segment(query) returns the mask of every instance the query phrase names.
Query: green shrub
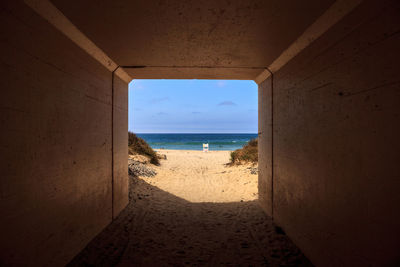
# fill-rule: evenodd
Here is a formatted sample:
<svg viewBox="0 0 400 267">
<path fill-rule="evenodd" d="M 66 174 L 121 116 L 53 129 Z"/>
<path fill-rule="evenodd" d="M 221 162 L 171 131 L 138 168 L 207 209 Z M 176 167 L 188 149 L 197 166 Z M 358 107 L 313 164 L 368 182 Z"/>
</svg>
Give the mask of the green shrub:
<svg viewBox="0 0 400 267">
<path fill-rule="evenodd" d="M 233 151 L 230 153 L 230 162 L 232 163 L 236 161 L 237 159 L 237 152 Z"/>
<path fill-rule="evenodd" d="M 158 157 L 156 152 L 150 147 L 146 141 L 141 138 L 136 136 L 137 135 L 131 132 L 128 132 L 128 148 L 129 154 L 133 155 L 136 154 L 143 155 L 149 157 L 151 163 L 156 165 L 160 165 Z"/>
<path fill-rule="evenodd" d="M 251 139 L 243 148 L 232 151 L 230 155 L 230 164 L 232 165 L 236 164 L 240 164 L 243 162 L 249 162 L 254 163 L 254 164 L 258 162 L 258 140 L 256 139 Z"/>
</svg>

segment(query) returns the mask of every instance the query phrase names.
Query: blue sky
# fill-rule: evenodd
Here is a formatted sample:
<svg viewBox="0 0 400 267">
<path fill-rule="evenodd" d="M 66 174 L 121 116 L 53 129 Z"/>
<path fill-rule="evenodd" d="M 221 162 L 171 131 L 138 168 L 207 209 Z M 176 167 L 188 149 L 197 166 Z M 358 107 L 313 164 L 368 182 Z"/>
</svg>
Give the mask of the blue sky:
<svg viewBox="0 0 400 267">
<path fill-rule="evenodd" d="M 257 99 L 257 86 L 253 81 L 213 80 L 134 80 L 129 85 L 129 130 L 138 133 L 257 133 L 258 124 Z"/>
</svg>

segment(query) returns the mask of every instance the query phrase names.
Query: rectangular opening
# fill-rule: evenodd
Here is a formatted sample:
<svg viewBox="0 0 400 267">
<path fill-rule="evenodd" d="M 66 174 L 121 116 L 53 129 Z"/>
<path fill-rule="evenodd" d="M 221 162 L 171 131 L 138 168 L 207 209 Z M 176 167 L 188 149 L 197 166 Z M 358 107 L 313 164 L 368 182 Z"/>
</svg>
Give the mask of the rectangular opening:
<svg viewBox="0 0 400 267">
<path fill-rule="evenodd" d="M 150 163 L 148 149 L 141 149 L 134 140 L 137 147 L 133 146 L 129 147 L 130 153 L 130 165 L 135 161 L 145 164 L 142 169 L 148 168 L 150 177 L 146 177 L 146 170 L 142 173 L 138 172 L 140 178 L 149 184 L 190 202 L 229 202 L 252 201 L 257 200 L 258 180 L 258 149 L 257 142 L 250 140 L 257 140 L 258 124 L 258 87 L 253 81 L 239 80 L 133 80 L 129 86 L 129 131 L 135 133 L 137 137 L 142 138 L 158 155 L 159 167 Z M 153 177 L 152 172 L 158 173 Z"/>
</svg>

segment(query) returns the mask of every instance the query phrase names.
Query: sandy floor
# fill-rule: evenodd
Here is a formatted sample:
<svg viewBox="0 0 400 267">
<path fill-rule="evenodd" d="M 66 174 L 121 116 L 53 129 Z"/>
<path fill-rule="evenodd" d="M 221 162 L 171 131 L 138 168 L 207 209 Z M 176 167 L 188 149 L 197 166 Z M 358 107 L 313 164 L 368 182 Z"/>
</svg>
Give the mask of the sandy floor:
<svg viewBox="0 0 400 267">
<path fill-rule="evenodd" d="M 248 201 L 257 199 L 257 184 L 258 176 L 250 173 L 250 169 L 251 165 L 230 167 L 225 164 L 229 162 L 230 151 L 214 151 L 206 153 L 198 151 L 160 150 L 159 153 L 167 155 L 167 160 L 161 160 L 162 165 L 155 168 L 158 174 L 157 177 L 143 178 L 146 182 L 174 195 L 191 202 L 229 202 Z"/>
<path fill-rule="evenodd" d="M 252 175 L 246 166 L 236 167 L 224 167 L 229 158 L 229 152 L 213 152 L 209 153 L 191 152 L 163 151 L 167 156 L 167 160 L 162 162 L 162 166 L 157 168 L 158 176 L 151 178 L 130 177 L 130 203 L 120 216 L 101 233 L 71 262 L 69 266 L 310 266 L 311 264 L 285 235 L 274 227 L 271 218 L 265 215 L 259 207 L 257 201 L 257 175 Z"/>
</svg>

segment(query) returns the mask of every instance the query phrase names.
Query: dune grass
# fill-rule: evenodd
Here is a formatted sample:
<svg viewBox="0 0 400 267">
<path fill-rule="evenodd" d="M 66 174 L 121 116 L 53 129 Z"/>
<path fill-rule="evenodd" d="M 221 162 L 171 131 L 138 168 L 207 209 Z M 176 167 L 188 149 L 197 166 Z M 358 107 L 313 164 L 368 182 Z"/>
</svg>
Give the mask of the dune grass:
<svg viewBox="0 0 400 267">
<path fill-rule="evenodd" d="M 133 155 L 137 154 L 146 156 L 150 159 L 150 163 L 154 164 L 155 165 L 160 165 L 160 164 L 157 153 L 151 148 L 145 140 L 139 137 L 135 134 L 132 132 L 128 132 L 128 148 L 129 154 Z"/>
<path fill-rule="evenodd" d="M 230 155 L 230 165 L 239 165 L 243 163 L 254 163 L 252 164 L 258 163 L 258 139 L 254 138 L 256 139 L 251 139 L 243 148 L 232 151 Z"/>
</svg>

